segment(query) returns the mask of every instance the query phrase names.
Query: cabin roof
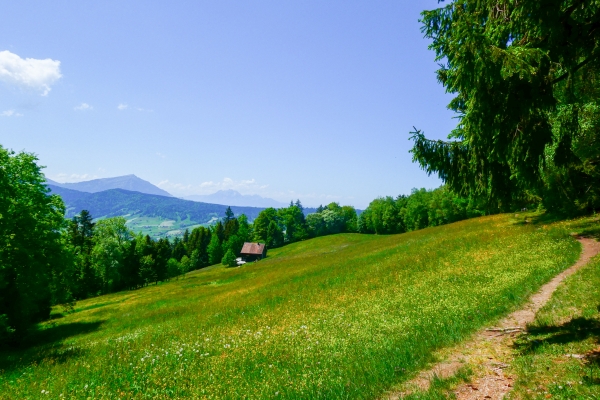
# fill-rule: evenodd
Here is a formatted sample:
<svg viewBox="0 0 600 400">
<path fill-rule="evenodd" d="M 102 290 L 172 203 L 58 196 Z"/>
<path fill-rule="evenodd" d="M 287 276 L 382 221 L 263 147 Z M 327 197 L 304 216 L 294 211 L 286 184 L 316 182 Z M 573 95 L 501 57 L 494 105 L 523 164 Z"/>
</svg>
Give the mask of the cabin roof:
<svg viewBox="0 0 600 400">
<path fill-rule="evenodd" d="M 253 255 L 262 255 L 264 252 L 265 244 L 263 243 L 257 243 L 245 242 L 240 253 L 240 254 Z"/>
</svg>

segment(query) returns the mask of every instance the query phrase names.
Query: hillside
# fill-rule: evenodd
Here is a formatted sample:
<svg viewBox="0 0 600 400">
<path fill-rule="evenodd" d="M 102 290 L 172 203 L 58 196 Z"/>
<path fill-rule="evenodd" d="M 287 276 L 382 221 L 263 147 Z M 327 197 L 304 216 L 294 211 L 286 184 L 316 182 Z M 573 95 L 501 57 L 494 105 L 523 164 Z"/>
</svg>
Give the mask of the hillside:
<svg viewBox="0 0 600 400">
<path fill-rule="evenodd" d="M 406 379 L 433 359 L 434 350 L 454 344 L 519 306 L 538 287 L 574 262 L 581 247 L 566 231 L 551 226 L 527 224 L 506 215 L 498 215 L 397 235 L 371 235 L 345 234 L 322 237 L 271 250 L 268 259 L 239 268 L 212 267 L 190 273 L 183 279 L 134 291 L 123 292 L 80 301 L 72 314 L 63 315 L 56 308 L 53 320 L 40 325 L 38 333 L 32 334 L 30 347 L 0 354 L 0 397 L 33 398 L 48 392 L 51 397 L 136 398 L 374 398 Z"/>
<path fill-rule="evenodd" d="M 47 179 L 48 185 L 56 186 L 68 189 L 91 193 L 101 192 L 112 189 L 120 189 L 161 196 L 172 197 L 172 195 L 147 181 L 144 180 L 132 174 L 128 175 L 108 178 L 97 179 L 74 183 L 60 183 Z"/>
<path fill-rule="evenodd" d="M 216 204 L 203 203 L 158 195 L 154 195 L 120 189 L 114 189 L 93 193 L 89 193 L 58 187 L 50 184 L 48 186 L 52 192 L 61 196 L 67 207 L 66 217 L 70 218 L 77 214 L 84 209 L 88 210 L 94 218 L 125 216 L 128 220 L 128 226 L 132 229 L 156 237 L 182 234 L 184 229 L 204 224 L 209 224 L 224 216 L 227 206 Z M 263 208 L 233 206 L 232 210 L 236 216 L 244 214 L 253 222 Z"/>
</svg>

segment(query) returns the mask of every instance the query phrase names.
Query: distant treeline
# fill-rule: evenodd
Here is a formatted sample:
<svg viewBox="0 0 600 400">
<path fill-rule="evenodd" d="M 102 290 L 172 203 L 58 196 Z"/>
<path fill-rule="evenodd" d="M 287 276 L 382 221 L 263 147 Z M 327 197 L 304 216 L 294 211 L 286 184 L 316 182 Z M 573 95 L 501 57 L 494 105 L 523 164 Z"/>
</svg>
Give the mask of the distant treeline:
<svg viewBox="0 0 600 400">
<path fill-rule="evenodd" d="M 421 229 L 432 226 L 437 226 L 487 214 L 499 211 L 495 209 L 489 210 L 485 201 L 462 197 L 455 194 L 446 187 L 446 185 L 433 190 L 414 189 L 409 196 L 401 195 L 396 198 L 388 197 L 376 199 L 370 203 L 366 210 L 362 212 L 358 221 L 358 231 L 362 233 L 388 234 L 401 233 Z"/>
</svg>

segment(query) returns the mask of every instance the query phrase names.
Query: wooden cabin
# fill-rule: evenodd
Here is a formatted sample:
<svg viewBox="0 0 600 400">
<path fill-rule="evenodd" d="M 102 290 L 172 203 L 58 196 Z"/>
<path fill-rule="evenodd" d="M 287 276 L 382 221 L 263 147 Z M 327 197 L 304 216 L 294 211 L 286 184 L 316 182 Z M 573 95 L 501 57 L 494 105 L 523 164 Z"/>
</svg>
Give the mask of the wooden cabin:
<svg viewBox="0 0 600 400">
<path fill-rule="evenodd" d="M 242 260 L 247 262 L 250 261 L 254 261 L 259 260 L 266 257 L 266 247 L 264 243 L 259 243 L 245 242 L 240 253 Z"/>
</svg>

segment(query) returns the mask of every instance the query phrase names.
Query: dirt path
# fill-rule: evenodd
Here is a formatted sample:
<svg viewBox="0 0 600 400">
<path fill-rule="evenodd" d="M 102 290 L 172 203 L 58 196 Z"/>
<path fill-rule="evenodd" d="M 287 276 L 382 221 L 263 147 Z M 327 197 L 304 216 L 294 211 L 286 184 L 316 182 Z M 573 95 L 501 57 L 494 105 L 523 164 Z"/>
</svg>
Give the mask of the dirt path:
<svg viewBox="0 0 600 400">
<path fill-rule="evenodd" d="M 533 322 L 537 311 L 544 306 L 562 281 L 582 267 L 594 256 L 600 252 L 600 243 L 595 240 L 586 238 L 578 238 L 582 245 L 582 254 L 575 264 L 555 277 L 530 298 L 529 303 L 523 308 L 514 312 L 499 322 L 497 326 L 479 331 L 470 341 L 455 348 L 449 354 L 446 360 L 421 373 L 415 378 L 404 385 L 404 390 L 388 395 L 389 399 L 401 399 L 405 394 L 427 390 L 433 377 L 446 378 L 453 376 L 461 367 L 468 365 L 474 370 L 474 377 L 471 383 L 460 385 L 454 392 L 457 398 L 461 400 L 482 399 L 501 399 L 511 390 L 513 378 L 504 374 L 504 370 L 512 358 L 511 347 L 517 334 L 526 329 L 527 324 Z"/>
</svg>

